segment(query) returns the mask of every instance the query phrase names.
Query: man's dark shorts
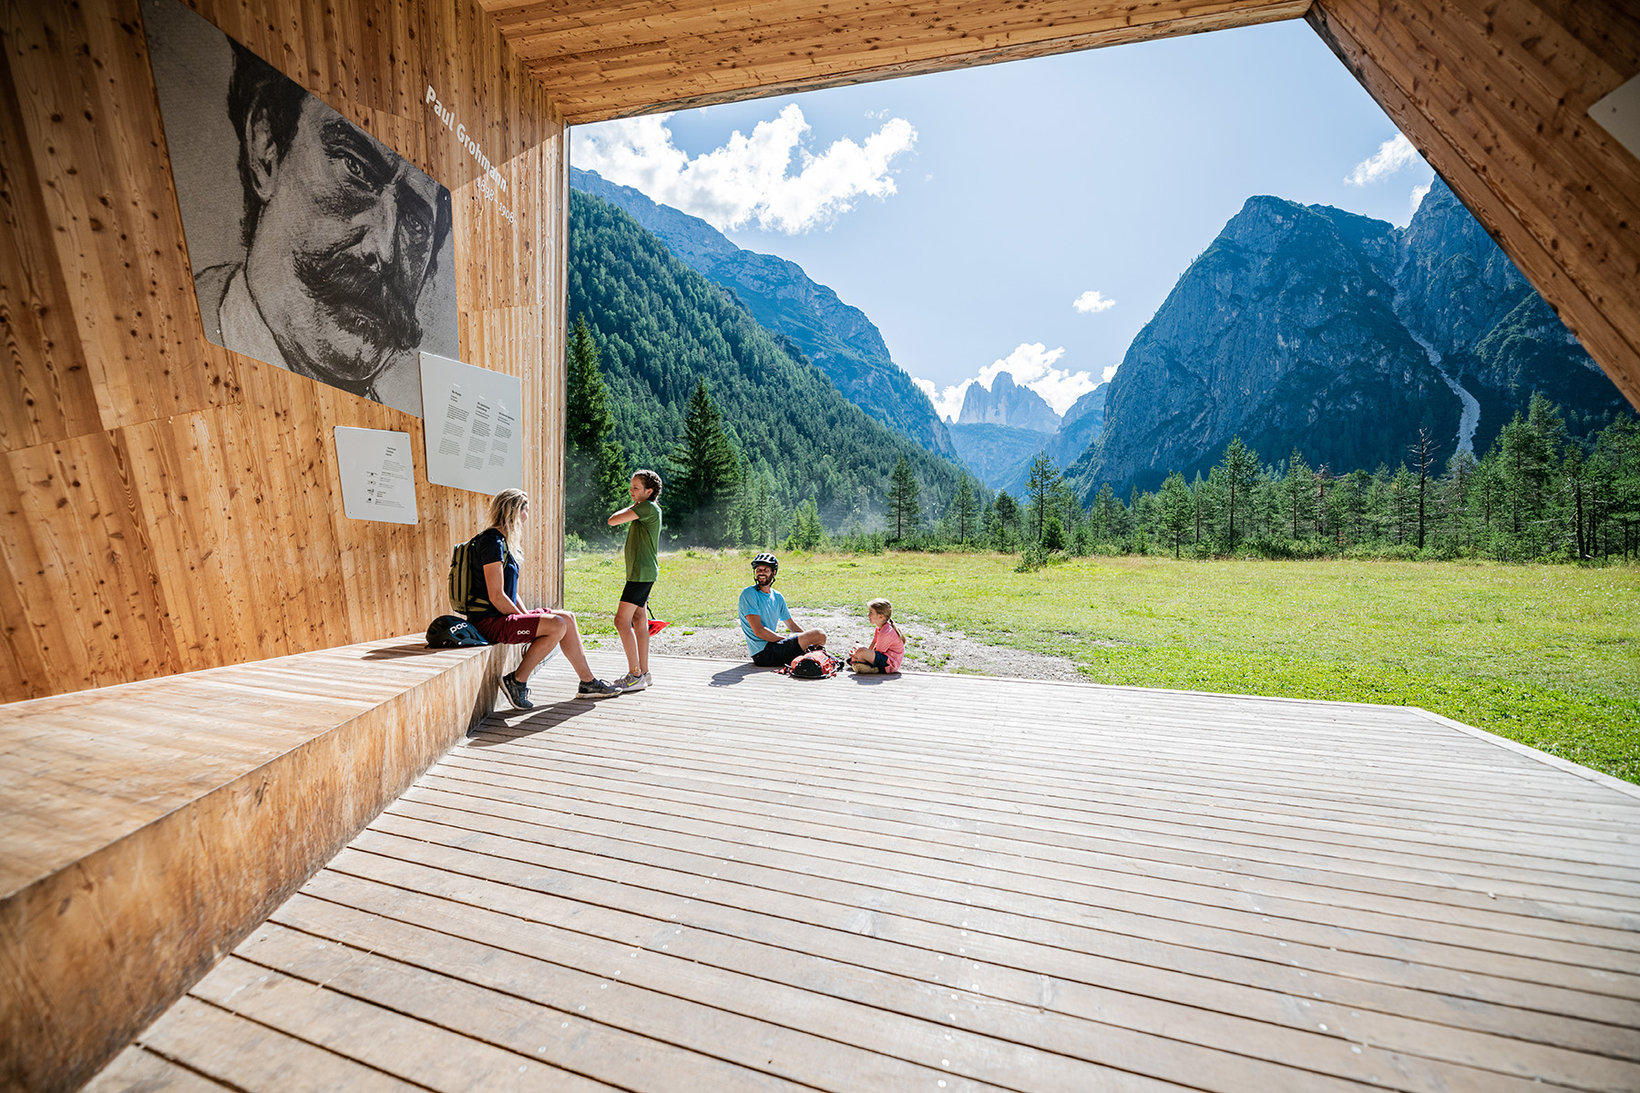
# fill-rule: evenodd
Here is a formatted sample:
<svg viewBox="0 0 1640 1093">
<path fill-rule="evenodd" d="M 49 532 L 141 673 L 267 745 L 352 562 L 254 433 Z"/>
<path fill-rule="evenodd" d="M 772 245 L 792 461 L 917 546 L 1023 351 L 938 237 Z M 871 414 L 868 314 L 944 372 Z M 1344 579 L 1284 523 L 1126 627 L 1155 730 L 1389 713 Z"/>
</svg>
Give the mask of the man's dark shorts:
<svg viewBox="0 0 1640 1093">
<path fill-rule="evenodd" d="M 771 642 L 752 656 L 753 663 L 761 667 L 780 667 L 790 663 L 804 652 L 798 637 L 792 636 L 777 642 Z"/>
<path fill-rule="evenodd" d="M 640 607 L 646 607 L 650 593 L 655 582 L 647 582 L 627 581 L 619 598 L 619 602 L 631 604 Z"/>
</svg>

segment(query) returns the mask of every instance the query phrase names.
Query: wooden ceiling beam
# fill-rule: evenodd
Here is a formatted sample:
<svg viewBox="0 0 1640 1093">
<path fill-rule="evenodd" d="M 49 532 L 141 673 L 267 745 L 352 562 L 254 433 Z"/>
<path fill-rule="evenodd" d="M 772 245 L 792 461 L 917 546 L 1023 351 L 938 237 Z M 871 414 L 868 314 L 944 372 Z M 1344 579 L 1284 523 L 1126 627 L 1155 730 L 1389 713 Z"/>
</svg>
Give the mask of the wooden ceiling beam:
<svg viewBox="0 0 1640 1093">
<path fill-rule="evenodd" d="M 1311 0 L 1002 0 L 962 0 L 952 3 L 871 0 L 825 5 L 787 0 L 613 4 L 481 1 L 523 62 L 534 72 L 568 122 L 578 124 L 645 113 L 1075 51 L 1102 46 L 1301 17 Z"/>
</svg>

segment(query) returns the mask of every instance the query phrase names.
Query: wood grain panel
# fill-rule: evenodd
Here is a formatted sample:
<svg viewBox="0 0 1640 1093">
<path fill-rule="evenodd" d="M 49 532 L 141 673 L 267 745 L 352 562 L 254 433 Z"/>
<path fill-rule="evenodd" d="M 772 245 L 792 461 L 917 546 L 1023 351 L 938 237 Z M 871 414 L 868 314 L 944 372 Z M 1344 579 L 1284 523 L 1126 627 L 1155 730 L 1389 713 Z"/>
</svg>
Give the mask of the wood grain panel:
<svg viewBox="0 0 1640 1093">
<path fill-rule="evenodd" d="M 80 347 L 59 269 L 51 256 L 53 243 L 21 120 L 22 112 L 7 66 L 0 73 L 0 334 L 3 338 L 5 384 L 0 402 L 0 452 L 100 429 L 94 386 Z"/>
<path fill-rule="evenodd" d="M 214 346 L 203 335 L 137 0 L 98 0 L 78 5 L 9 5 L 4 8 L 0 188 L 0 418 L 1 606 L 0 703 L 417 631 L 447 608 L 443 585 L 450 547 L 484 526 L 487 497 L 427 483 L 420 419 Z M 193 9 L 452 189 L 461 358 L 522 378 L 525 486 L 537 500 L 524 542 L 532 599 L 559 602 L 562 531 L 555 511 L 562 478 L 563 255 L 567 192 L 562 121 L 497 29 L 472 0 L 300 0 L 198 0 Z M 342 511 L 333 435 L 336 425 L 407 431 L 413 440 L 419 525 L 348 520 Z M 430 84 L 503 171 L 513 223 L 478 189 L 482 169 L 424 102 Z"/>
<path fill-rule="evenodd" d="M 0 1044 L 0 1088 L 51 1091 L 77 1088 L 399 793 L 488 710 L 507 651 L 499 647 L 432 651 L 413 636 L 11 705 L 0 725 L 0 741 L 9 746 L 0 769 Z"/>
<path fill-rule="evenodd" d="M 1092 3 L 1061 0 L 1026 5 L 988 0 L 964 0 L 930 5 L 894 0 L 861 0 L 842 7 L 786 1 L 724 4 L 693 0 L 676 3 L 562 4 L 531 0 L 481 0 L 514 47 L 535 72 L 569 122 L 576 124 L 645 112 L 948 69 L 1298 17 L 1308 8 L 1307 0 L 1224 0 L 1192 3 L 1107 0 Z"/>
</svg>

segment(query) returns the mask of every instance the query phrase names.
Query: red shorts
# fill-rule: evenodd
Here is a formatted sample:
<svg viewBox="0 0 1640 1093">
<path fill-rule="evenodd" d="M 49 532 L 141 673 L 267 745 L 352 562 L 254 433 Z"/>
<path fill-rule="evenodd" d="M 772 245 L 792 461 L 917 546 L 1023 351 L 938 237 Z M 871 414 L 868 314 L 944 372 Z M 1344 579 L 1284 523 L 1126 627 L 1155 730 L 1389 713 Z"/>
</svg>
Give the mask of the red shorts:
<svg viewBox="0 0 1640 1093">
<path fill-rule="evenodd" d="M 494 644 L 525 644 L 535 639 L 537 635 L 538 620 L 543 617 L 551 617 L 556 613 L 551 610 L 543 608 L 520 614 L 487 616 L 470 620 L 472 624 L 486 640 Z"/>
</svg>

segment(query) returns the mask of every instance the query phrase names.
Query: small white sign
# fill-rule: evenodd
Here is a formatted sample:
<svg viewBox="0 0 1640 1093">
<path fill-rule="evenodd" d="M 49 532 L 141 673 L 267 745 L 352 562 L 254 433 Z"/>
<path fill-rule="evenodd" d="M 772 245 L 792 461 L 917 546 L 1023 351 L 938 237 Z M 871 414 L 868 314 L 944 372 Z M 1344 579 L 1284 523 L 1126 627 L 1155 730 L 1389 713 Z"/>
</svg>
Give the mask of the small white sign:
<svg viewBox="0 0 1640 1093">
<path fill-rule="evenodd" d="M 429 482 L 490 494 L 523 486 L 523 463 L 520 413 L 522 397 L 521 379 L 425 352 L 420 355 L 426 454 Z"/>
<path fill-rule="evenodd" d="M 1632 154 L 1640 159 L 1640 76 L 1635 76 L 1589 107 L 1589 115 Z"/>
<path fill-rule="evenodd" d="M 337 426 L 334 431 L 345 513 L 349 518 L 414 525 L 418 522 L 411 436 L 405 432 Z"/>
</svg>

